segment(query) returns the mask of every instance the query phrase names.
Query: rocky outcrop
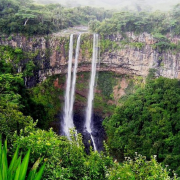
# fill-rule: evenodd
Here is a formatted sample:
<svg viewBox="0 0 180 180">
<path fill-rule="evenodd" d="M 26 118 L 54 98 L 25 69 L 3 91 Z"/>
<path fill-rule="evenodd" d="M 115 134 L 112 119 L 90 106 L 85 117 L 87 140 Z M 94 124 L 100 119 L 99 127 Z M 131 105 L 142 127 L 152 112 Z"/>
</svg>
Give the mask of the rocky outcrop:
<svg viewBox="0 0 180 180">
<path fill-rule="evenodd" d="M 166 53 L 160 54 L 154 50 L 148 45 L 147 45 L 140 51 L 135 48 L 130 48 L 128 47 L 125 49 L 120 50 L 115 52 L 103 54 L 102 59 L 102 63 L 107 65 L 105 66 L 110 67 L 111 67 L 112 71 L 117 71 L 115 72 L 122 73 L 127 72 L 127 74 L 139 75 L 142 76 L 146 77 L 148 75 L 149 69 L 156 69 L 156 72 L 157 76 L 163 76 L 169 78 L 176 78 L 180 79 L 180 65 L 179 56 L 180 54 L 174 55 L 171 53 Z"/>
<path fill-rule="evenodd" d="M 127 70 L 131 74 L 138 75 L 146 77 L 148 75 L 149 69 L 156 69 L 156 75 L 159 76 L 163 76 L 169 78 L 176 78 L 180 79 L 180 52 L 176 53 L 173 52 L 169 50 L 162 52 L 161 53 L 156 50 L 154 50 L 152 46 L 157 42 L 150 34 L 146 33 L 144 33 L 140 35 L 134 35 L 134 33 L 127 33 L 127 35 L 131 41 L 132 42 L 137 42 L 144 43 L 144 44 L 143 48 L 139 49 L 135 47 L 132 47 L 127 45 L 123 48 L 119 50 L 111 52 L 112 53 L 107 52 L 102 55 L 102 63 L 105 64 L 110 67 L 114 67 L 114 71 L 116 69 L 117 72 L 119 72 L 120 68 Z M 180 40 L 180 38 L 178 37 L 171 38 L 168 34 L 167 37 L 172 43 L 178 44 Z M 117 36 L 108 37 L 112 40 L 118 42 L 122 40 L 122 36 L 120 35 L 115 35 Z"/>
<path fill-rule="evenodd" d="M 121 74 L 136 75 L 146 77 L 148 74 L 150 68 L 156 69 L 156 75 L 171 78 L 176 78 L 180 79 L 180 53 L 175 54 L 171 51 L 161 52 L 154 50 L 152 46 L 156 41 L 150 34 L 144 33 L 138 36 L 131 33 L 127 33 L 127 35 L 132 42 L 140 42 L 145 44 L 141 49 L 127 45 L 122 48 L 105 52 L 100 56 L 101 62 L 101 67 L 97 70 L 102 71 L 112 71 Z M 37 77 L 37 82 L 45 80 L 47 76 L 50 76 L 54 74 L 62 74 L 67 72 L 68 54 L 68 50 L 69 38 L 67 37 L 56 36 L 40 37 L 26 37 L 19 35 L 13 35 L 10 37 L 0 37 L 0 45 L 6 45 L 11 46 L 15 48 L 19 47 L 28 52 L 37 52 L 37 56 L 33 59 L 38 67 Z M 91 67 L 90 63 L 91 61 L 90 54 L 86 48 L 83 53 L 82 48 L 79 59 L 79 66 L 78 71 L 90 71 Z M 112 41 L 119 43 L 123 38 L 120 34 L 107 37 Z M 179 37 L 170 38 L 170 36 L 166 36 L 174 43 L 179 43 Z M 23 63 L 28 62 L 26 61 L 20 63 L 20 66 L 23 66 Z"/>
</svg>

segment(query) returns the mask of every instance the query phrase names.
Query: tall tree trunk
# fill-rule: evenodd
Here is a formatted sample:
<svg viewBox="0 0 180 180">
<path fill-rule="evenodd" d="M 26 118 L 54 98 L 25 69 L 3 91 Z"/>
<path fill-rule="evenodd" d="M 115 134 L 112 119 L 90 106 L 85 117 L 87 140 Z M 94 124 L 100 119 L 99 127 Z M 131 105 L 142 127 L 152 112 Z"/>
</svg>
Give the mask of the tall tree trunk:
<svg viewBox="0 0 180 180">
<path fill-rule="evenodd" d="M 25 27 L 27 23 L 29 19 L 29 18 L 27 18 L 24 24 Z"/>
</svg>

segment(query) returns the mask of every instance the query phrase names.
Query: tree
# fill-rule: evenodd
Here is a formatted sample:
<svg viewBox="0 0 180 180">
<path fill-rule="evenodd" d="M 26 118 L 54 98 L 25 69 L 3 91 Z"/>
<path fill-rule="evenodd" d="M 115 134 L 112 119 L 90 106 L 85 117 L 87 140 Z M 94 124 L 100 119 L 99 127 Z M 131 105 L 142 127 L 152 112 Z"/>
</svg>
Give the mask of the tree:
<svg viewBox="0 0 180 180">
<path fill-rule="evenodd" d="M 27 23 L 30 19 L 34 19 L 37 18 L 37 15 L 35 14 L 36 12 L 32 10 L 28 9 L 22 9 L 17 12 L 19 13 L 16 13 L 17 18 L 20 18 L 24 20 L 24 25 L 25 27 Z"/>
<path fill-rule="evenodd" d="M 0 134 L 7 137 L 11 137 L 15 131 L 18 131 L 19 134 L 20 129 L 22 129 L 33 119 L 30 117 L 22 115 L 24 114 L 19 110 L 22 106 L 20 100 L 21 100 L 21 96 L 18 94 L 19 88 L 23 83 L 22 75 L 20 74 L 16 75 L 8 74 L 1 74 L 0 77 L 0 103 L 1 101 L 0 108 L 0 125 L 1 123 L 0 130 Z"/>
<path fill-rule="evenodd" d="M 180 128 L 179 122 L 180 116 L 179 114 L 180 110 L 180 82 L 174 78 L 173 80 L 164 78 L 163 77 L 153 80 L 150 78 L 144 89 L 140 89 L 134 94 L 130 95 L 124 103 L 119 107 L 117 107 L 115 112 L 113 116 L 105 120 L 104 123 L 108 138 L 108 145 L 110 146 L 112 154 L 121 159 L 125 156 L 133 156 L 135 152 L 145 155 L 148 159 L 152 155 L 157 155 L 157 159 L 165 164 L 170 165 L 170 168 L 180 173 L 180 168 L 178 163 L 180 159 L 179 153 L 180 147 L 178 146 L 180 134 L 179 132 Z"/>
</svg>

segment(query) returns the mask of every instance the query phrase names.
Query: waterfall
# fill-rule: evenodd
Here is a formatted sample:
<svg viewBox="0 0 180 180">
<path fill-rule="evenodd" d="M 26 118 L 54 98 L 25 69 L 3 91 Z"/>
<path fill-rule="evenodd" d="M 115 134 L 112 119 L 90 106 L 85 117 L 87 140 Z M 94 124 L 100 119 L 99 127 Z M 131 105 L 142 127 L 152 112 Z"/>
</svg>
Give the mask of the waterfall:
<svg viewBox="0 0 180 180">
<path fill-rule="evenodd" d="M 68 70 L 66 82 L 65 103 L 64 107 L 63 120 L 63 131 L 66 136 L 70 139 L 70 135 L 69 130 L 70 129 L 74 128 L 73 117 L 73 112 L 74 96 L 75 92 L 76 76 L 77 71 L 78 61 L 80 46 L 80 39 L 81 35 L 80 34 L 77 41 L 76 52 L 75 61 L 74 65 L 73 74 L 73 78 L 71 78 L 72 65 L 73 53 L 73 34 L 71 34 L 70 38 L 69 49 L 69 53 Z"/>
<path fill-rule="evenodd" d="M 73 74 L 72 85 L 71 89 L 70 104 L 70 108 L 69 117 L 71 120 L 72 122 L 73 120 L 73 108 L 75 96 L 76 79 L 76 77 L 78 64 L 78 60 L 80 48 L 80 41 L 81 35 L 79 35 L 77 42 L 76 51 L 75 60 Z"/>
<path fill-rule="evenodd" d="M 88 102 L 86 110 L 86 116 L 85 127 L 87 131 L 90 134 L 93 144 L 95 152 L 97 150 L 93 135 L 92 134 L 92 130 L 93 128 L 91 123 L 92 117 L 92 109 L 94 97 L 95 78 L 96 76 L 96 69 L 98 53 L 98 34 L 94 34 L 93 41 L 93 54 L 92 59 L 91 76 L 89 86 Z"/>
<path fill-rule="evenodd" d="M 70 96 L 71 80 L 71 72 L 72 66 L 73 50 L 73 35 L 72 33 L 70 37 L 69 50 L 69 55 L 68 68 L 68 72 L 66 81 L 66 85 L 65 100 L 64 110 L 63 119 L 63 130 L 65 134 L 68 138 L 70 137 L 69 130 L 69 128 L 73 128 L 74 126 L 73 122 L 69 118 L 70 102 Z"/>
</svg>

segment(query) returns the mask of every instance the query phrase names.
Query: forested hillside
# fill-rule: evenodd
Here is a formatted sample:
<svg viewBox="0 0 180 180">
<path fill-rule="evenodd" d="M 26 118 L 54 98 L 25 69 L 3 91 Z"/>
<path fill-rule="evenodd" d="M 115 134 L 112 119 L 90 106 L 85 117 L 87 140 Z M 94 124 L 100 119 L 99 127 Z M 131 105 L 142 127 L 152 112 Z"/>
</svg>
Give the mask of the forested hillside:
<svg viewBox="0 0 180 180">
<path fill-rule="evenodd" d="M 112 18 L 108 19 L 106 19 L 102 22 L 96 21 L 98 20 L 92 21 L 90 22 L 90 26 L 91 30 L 96 32 L 102 34 L 108 35 L 116 33 L 132 32 L 137 33 L 141 33 L 145 32 L 154 34 L 159 33 L 164 35 L 169 34 L 173 36 L 174 35 L 179 35 L 180 29 L 180 21 L 179 17 L 180 13 L 180 4 L 177 4 L 172 11 L 167 12 L 157 11 L 151 12 L 143 11 L 137 12 L 129 11 L 131 12 L 125 11 L 117 12 L 113 14 Z M 159 36 L 159 38 L 163 38 L 163 36 Z"/>
<path fill-rule="evenodd" d="M 179 116 L 180 108 L 180 82 L 177 80 L 172 80 L 161 77 L 157 79 L 148 81 L 144 88 L 138 89 L 135 94 L 132 94 L 126 97 L 124 101 L 120 101 L 121 103 L 120 107 L 117 107 L 114 114 L 111 118 L 107 118 L 104 122 L 107 134 L 108 139 L 107 140 L 111 150 L 112 154 L 119 159 L 123 159 L 128 156 L 133 157 L 136 152 L 146 155 L 148 160 L 152 154 L 157 156 L 158 161 L 163 162 L 164 165 L 169 165 L 169 168 L 176 170 L 179 174 L 179 145 L 178 147 L 179 139 L 179 122 L 180 114 Z"/>
<path fill-rule="evenodd" d="M 41 5 L 37 5 L 32 2 L 34 1 L 29 0 L 25 1 L 21 0 L 0 0 L 0 30 L 1 34 L 3 33 L 7 34 L 14 33 L 20 33 L 30 35 L 41 35 L 45 34 L 45 35 L 70 27 L 77 25 L 87 25 L 90 20 L 99 19 L 97 20 L 102 21 L 103 19 L 111 17 L 111 11 L 106 11 L 102 9 L 88 7 L 66 8 L 59 4 Z"/>
</svg>

